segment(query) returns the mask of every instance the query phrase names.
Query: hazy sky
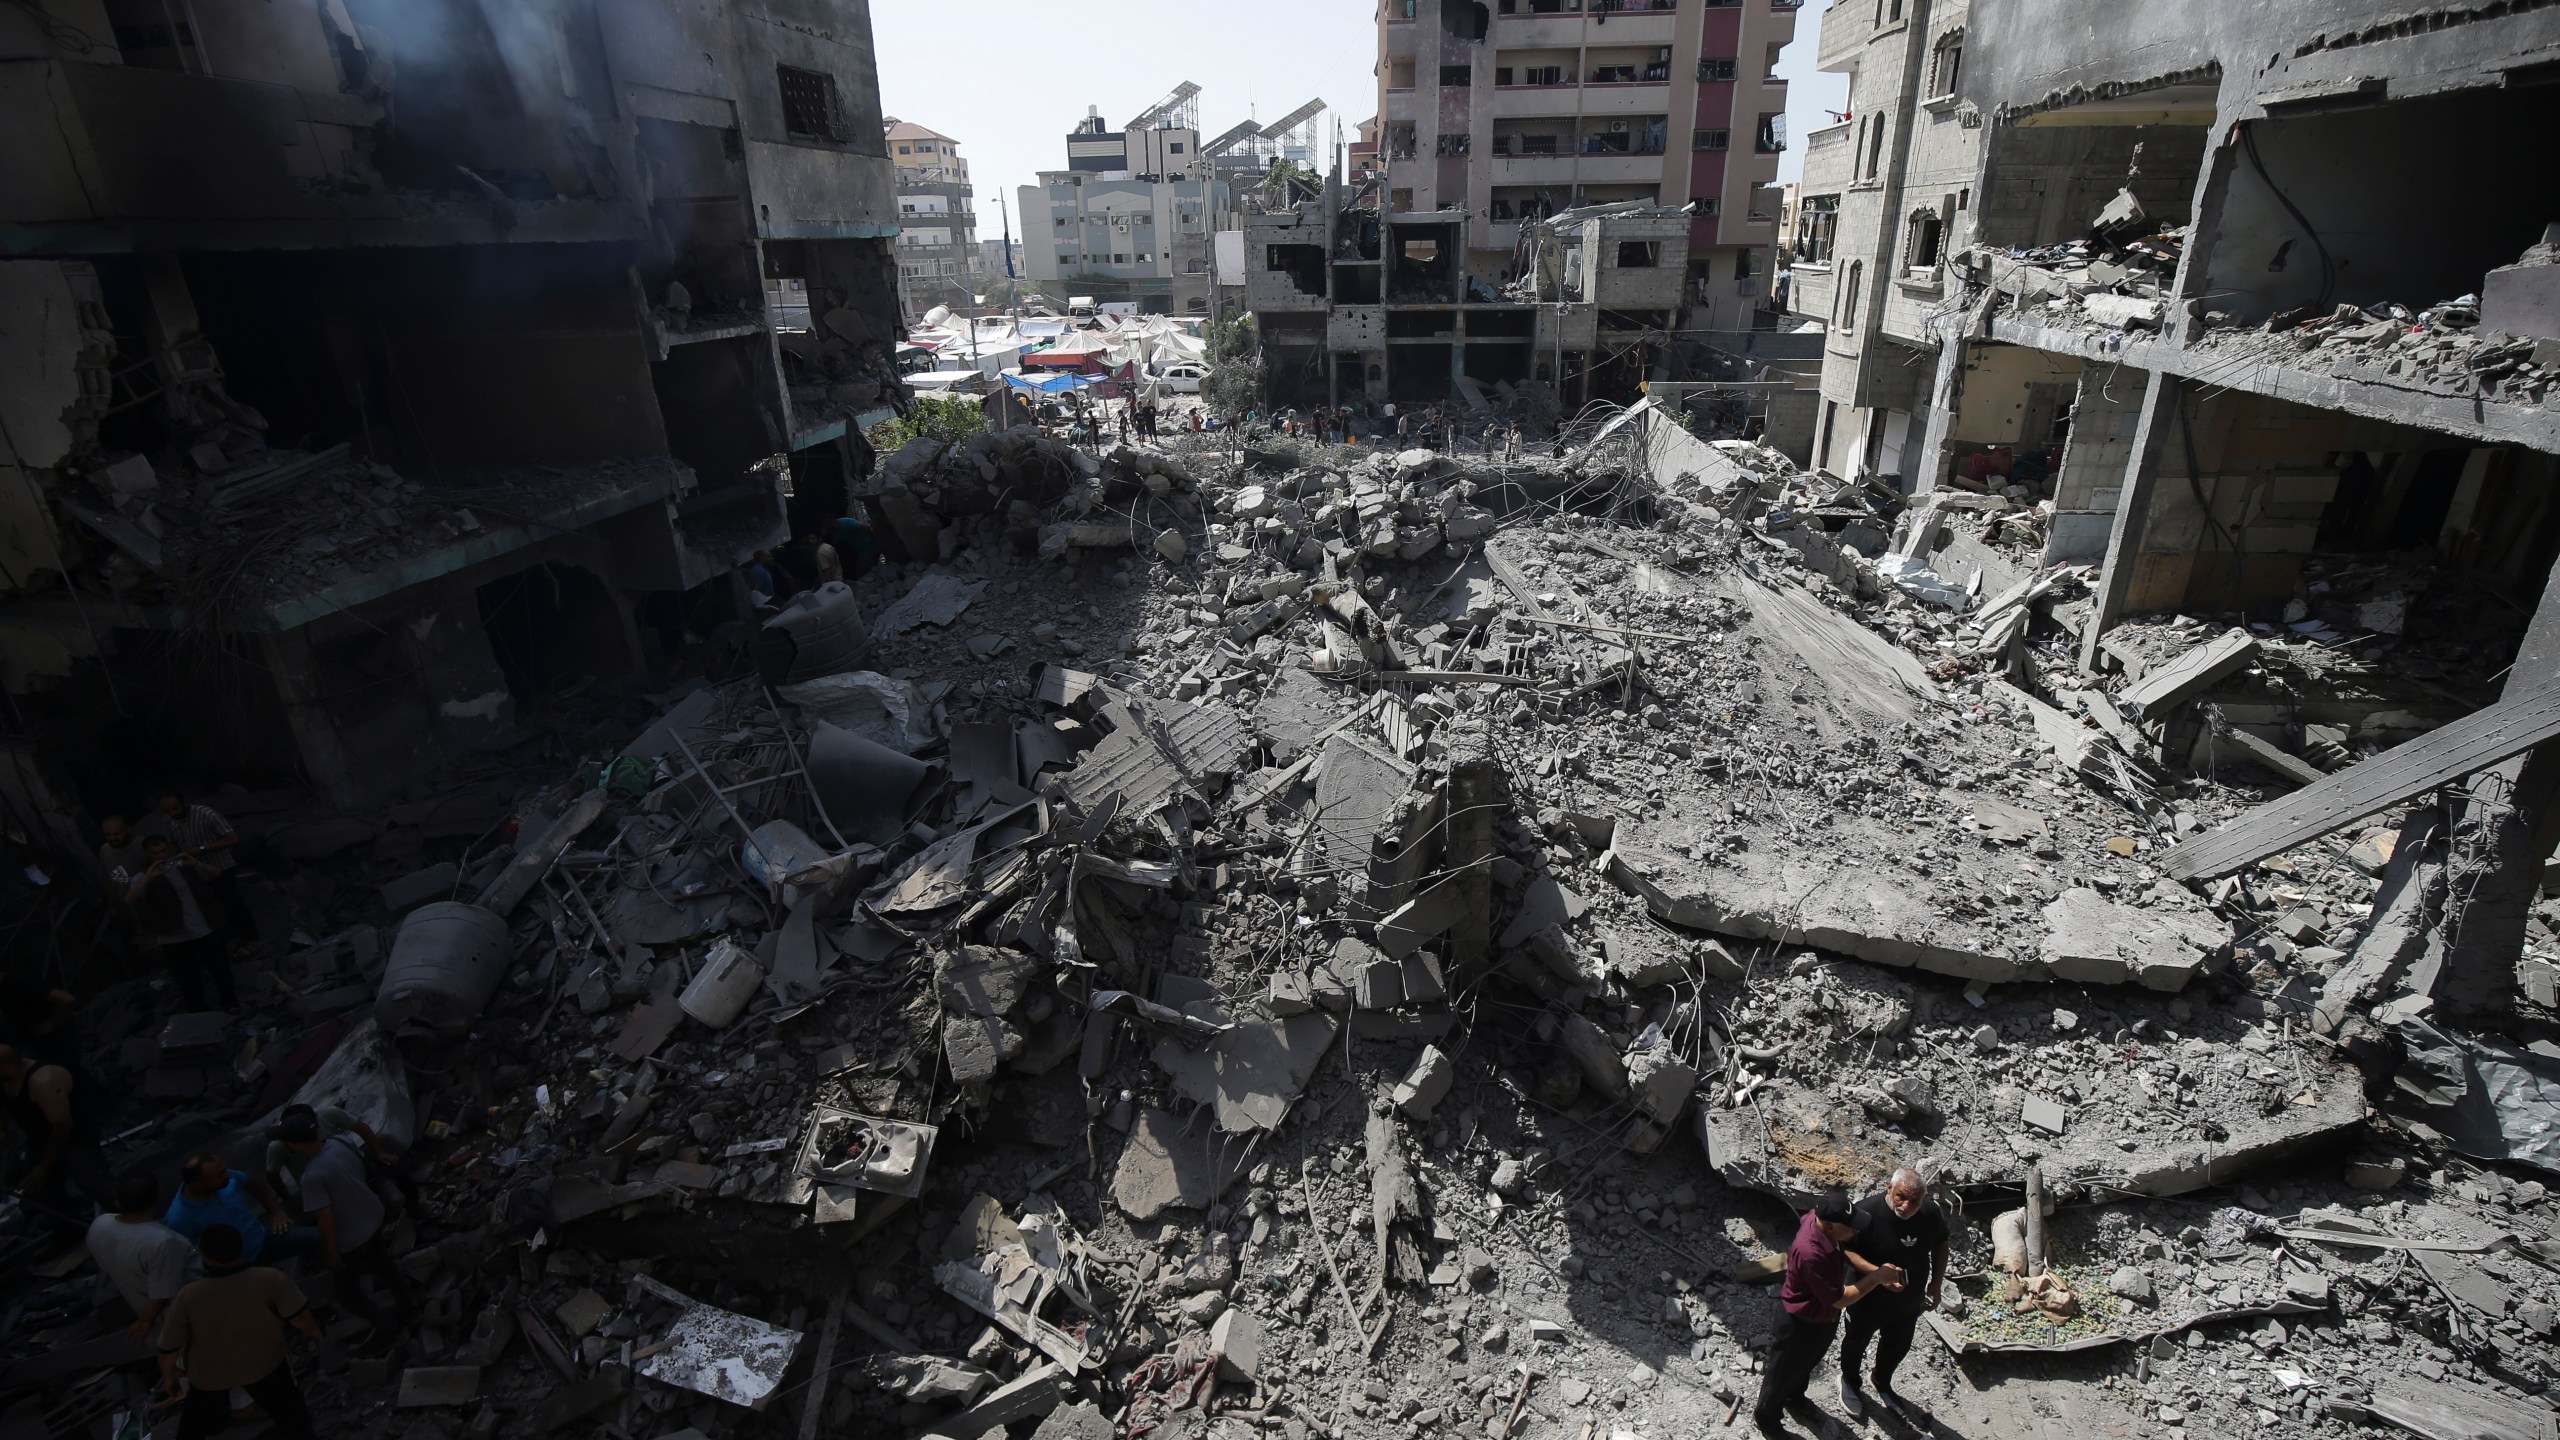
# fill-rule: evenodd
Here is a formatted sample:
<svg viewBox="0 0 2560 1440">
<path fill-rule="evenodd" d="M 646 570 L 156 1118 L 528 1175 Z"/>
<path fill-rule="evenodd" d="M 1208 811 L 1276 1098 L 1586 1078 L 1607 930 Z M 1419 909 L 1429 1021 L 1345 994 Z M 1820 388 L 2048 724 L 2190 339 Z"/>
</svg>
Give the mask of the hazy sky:
<svg viewBox="0 0 2560 1440">
<path fill-rule="evenodd" d="M 875 0 L 871 7 L 885 112 L 952 136 L 971 167 L 982 239 L 1000 236 L 997 196 L 1011 209 L 1015 190 L 1044 169 L 1065 168 L 1064 135 L 1096 104 L 1114 130 L 1185 80 L 1197 82 L 1204 139 L 1248 118 L 1275 120 L 1312 97 L 1327 101 L 1323 138 L 1338 118 L 1347 141 L 1376 105 L 1374 0 L 1294 0 L 1283 6 L 1247 5 L 1237 0 L 1109 0 L 1096 4 L 1032 4 L 1019 0 Z M 1829 122 L 1821 111 L 1845 105 L 1845 78 L 1814 72 L 1812 58 L 1821 0 L 1805 7 L 1780 70 L 1790 77 L 1790 138 Z M 1780 177 L 1792 181 L 1800 169 L 1801 150 L 1791 144 Z"/>
</svg>

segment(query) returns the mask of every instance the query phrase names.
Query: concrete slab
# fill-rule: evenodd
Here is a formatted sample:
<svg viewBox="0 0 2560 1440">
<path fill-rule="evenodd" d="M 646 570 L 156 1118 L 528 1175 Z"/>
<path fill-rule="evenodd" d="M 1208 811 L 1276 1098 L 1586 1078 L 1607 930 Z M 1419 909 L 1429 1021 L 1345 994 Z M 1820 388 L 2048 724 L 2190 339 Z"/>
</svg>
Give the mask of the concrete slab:
<svg viewBox="0 0 2560 1440">
<path fill-rule="evenodd" d="M 1112 1195 L 1115 1203 L 1135 1220 L 1147 1221 L 1174 1207 L 1206 1209 L 1239 1174 L 1244 1143 L 1219 1135 L 1205 1114 L 1185 1123 L 1156 1108 L 1143 1110 L 1114 1170 Z"/>
<path fill-rule="evenodd" d="M 2108 900 L 2094 891 L 2071 890 L 2046 906 L 2040 922 L 2019 926 L 1976 906 L 1955 904 L 1969 880 L 1960 874 L 1942 881 L 1907 871 L 1841 864 L 1840 855 L 1780 834 L 1755 833 L 1751 848 L 1701 861 L 1687 853 L 1699 830 L 1689 821 L 1630 821 L 1621 825 L 1611 859 L 1610 877 L 1670 924 L 1745 939 L 1807 945 L 1875 963 L 1995 983 L 2062 979 L 2176 990 L 2203 971 L 2228 939 L 2228 928 L 2185 891 L 2155 886 L 2141 907 Z"/>
</svg>

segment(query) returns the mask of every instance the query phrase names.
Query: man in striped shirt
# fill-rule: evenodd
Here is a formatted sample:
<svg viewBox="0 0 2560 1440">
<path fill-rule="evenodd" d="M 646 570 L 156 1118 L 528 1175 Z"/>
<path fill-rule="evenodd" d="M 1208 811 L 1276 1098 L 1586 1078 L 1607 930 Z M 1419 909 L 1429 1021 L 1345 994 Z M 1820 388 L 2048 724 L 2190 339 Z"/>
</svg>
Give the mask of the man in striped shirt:
<svg viewBox="0 0 2560 1440">
<path fill-rule="evenodd" d="M 228 941 L 253 940 L 255 931 L 241 902 L 235 872 L 239 837 L 227 818 L 206 805 L 189 803 L 175 790 L 161 794 L 155 803 L 159 812 L 156 828 L 168 836 L 183 854 L 196 858 L 215 872 L 211 885 L 227 916 L 219 932 Z"/>
</svg>

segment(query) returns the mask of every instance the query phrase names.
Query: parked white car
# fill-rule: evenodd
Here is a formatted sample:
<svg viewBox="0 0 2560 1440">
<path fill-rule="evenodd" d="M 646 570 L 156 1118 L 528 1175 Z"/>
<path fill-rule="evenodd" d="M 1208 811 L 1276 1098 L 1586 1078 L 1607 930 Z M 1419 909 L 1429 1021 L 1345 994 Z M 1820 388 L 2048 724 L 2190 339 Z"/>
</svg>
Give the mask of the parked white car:
<svg viewBox="0 0 2560 1440">
<path fill-rule="evenodd" d="M 1167 391 L 1173 393 L 1198 394 L 1208 371 L 1205 366 L 1185 362 L 1164 367 L 1154 372 L 1154 378 Z"/>
</svg>

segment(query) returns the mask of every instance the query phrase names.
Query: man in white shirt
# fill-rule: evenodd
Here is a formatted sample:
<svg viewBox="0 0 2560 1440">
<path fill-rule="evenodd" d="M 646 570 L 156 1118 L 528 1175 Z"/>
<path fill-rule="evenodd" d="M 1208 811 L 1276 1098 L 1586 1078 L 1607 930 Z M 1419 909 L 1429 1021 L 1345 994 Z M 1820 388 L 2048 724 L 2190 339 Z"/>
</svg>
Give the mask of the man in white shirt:
<svg viewBox="0 0 2560 1440">
<path fill-rule="evenodd" d="M 194 1247 L 160 1221 L 161 1198 L 158 1183 L 145 1170 L 123 1174 L 116 1185 L 116 1213 L 96 1217 L 89 1228 L 86 1245 L 93 1259 L 138 1317 L 127 1330 L 128 1338 L 139 1344 L 145 1340 L 186 1279 Z"/>
</svg>

